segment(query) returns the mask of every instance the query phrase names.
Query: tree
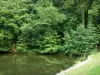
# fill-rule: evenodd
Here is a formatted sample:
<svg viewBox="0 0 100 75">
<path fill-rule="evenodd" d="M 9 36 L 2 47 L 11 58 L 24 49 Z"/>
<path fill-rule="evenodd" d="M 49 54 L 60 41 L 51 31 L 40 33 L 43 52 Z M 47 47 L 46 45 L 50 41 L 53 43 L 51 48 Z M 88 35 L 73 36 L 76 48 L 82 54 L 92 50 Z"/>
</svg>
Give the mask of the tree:
<svg viewBox="0 0 100 75">
<path fill-rule="evenodd" d="M 21 27 L 20 26 L 21 31 L 21 35 L 19 36 L 19 40 L 17 44 L 17 48 L 19 48 L 20 45 L 21 47 L 20 42 L 20 41 L 24 44 L 22 45 L 28 46 L 26 47 L 32 50 L 35 49 L 39 50 L 43 49 L 40 47 L 42 46 L 42 42 L 47 40 L 46 38 L 52 37 L 50 38 L 55 37 L 56 39 L 56 36 L 53 36 L 53 31 L 56 32 L 57 32 L 58 24 L 63 22 L 66 18 L 64 14 L 60 12 L 57 8 L 53 6 L 53 4 L 51 0 L 46 1 L 44 0 L 40 0 L 34 5 L 36 6 L 31 7 L 31 10 L 33 10 L 34 8 L 35 12 L 36 13 L 32 12 L 27 14 L 29 15 L 26 19 L 25 17 L 25 21 Z M 45 37 L 46 32 L 48 32 L 48 34 L 52 34 L 50 35 Z M 34 3 L 27 5 L 29 6 L 33 4 Z M 45 45 L 44 47 L 43 51 L 45 49 Z M 50 39 L 49 40 L 50 42 Z"/>
<path fill-rule="evenodd" d="M 25 0 L 17 1 L 17 2 L 12 0 L 8 1 L 8 0 L 7 1 L 1 0 L 0 3 L 1 1 L 0 7 L 0 11 L 1 9 L 0 14 L 0 24 L 1 28 L 0 28 L 2 40 L 4 44 L 2 45 L 8 46 L 6 44 L 8 40 L 10 42 L 9 47 L 11 49 L 14 51 L 15 51 L 15 46 L 19 32 L 19 28 L 18 19 L 15 18 L 17 17 L 15 16 L 20 15 L 18 14 L 22 12 L 26 10 L 21 8 L 23 6 L 23 2 L 25 2 Z M 3 50 L 7 50 L 9 49 L 5 49 Z"/>
</svg>

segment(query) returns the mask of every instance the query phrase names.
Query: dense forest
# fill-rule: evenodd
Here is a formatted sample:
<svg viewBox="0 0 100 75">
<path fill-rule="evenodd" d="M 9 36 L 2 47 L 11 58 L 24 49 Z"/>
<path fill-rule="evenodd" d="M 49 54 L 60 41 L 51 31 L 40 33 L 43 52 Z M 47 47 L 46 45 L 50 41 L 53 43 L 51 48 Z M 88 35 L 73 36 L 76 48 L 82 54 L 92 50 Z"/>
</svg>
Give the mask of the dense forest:
<svg viewBox="0 0 100 75">
<path fill-rule="evenodd" d="M 100 0 L 0 0 L 0 51 L 13 52 L 17 52 L 24 53 L 30 51 L 42 53 L 46 53 L 50 54 L 60 52 L 67 54 L 81 54 L 93 52 L 95 49 L 96 44 L 99 43 L 100 39 Z"/>
</svg>

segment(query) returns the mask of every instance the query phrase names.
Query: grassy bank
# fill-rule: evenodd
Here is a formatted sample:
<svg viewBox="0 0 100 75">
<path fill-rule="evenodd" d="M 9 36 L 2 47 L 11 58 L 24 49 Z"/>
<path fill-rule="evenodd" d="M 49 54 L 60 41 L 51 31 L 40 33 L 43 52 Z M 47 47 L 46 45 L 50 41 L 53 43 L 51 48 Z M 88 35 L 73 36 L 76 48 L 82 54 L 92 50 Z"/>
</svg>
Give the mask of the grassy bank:
<svg viewBox="0 0 100 75">
<path fill-rule="evenodd" d="M 95 54 L 91 55 L 92 60 L 88 62 L 82 66 L 76 69 L 70 71 L 65 74 L 66 75 L 100 75 L 100 53 Z"/>
</svg>

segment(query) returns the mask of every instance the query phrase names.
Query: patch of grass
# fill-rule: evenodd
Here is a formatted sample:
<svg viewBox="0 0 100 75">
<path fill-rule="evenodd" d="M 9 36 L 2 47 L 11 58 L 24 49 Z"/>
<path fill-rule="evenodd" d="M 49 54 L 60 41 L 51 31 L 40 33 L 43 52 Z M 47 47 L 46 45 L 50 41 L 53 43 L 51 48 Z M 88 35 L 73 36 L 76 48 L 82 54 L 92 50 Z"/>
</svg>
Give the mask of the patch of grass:
<svg viewBox="0 0 100 75">
<path fill-rule="evenodd" d="M 87 75 L 100 75 L 100 65 L 95 67 L 89 72 L 89 74 Z"/>
<path fill-rule="evenodd" d="M 100 53 L 96 53 L 98 54 L 92 54 L 91 56 L 92 60 L 87 62 L 87 63 L 80 67 L 76 69 L 70 71 L 65 74 L 68 75 L 100 75 Z"/>
</svg>

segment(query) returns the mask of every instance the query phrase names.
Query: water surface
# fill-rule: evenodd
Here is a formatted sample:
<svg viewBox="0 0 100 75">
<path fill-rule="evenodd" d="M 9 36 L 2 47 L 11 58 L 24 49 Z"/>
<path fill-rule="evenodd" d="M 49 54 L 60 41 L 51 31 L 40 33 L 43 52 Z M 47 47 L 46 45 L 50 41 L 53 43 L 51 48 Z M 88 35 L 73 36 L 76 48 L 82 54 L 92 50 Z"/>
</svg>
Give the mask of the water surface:
<svg viewBox="0 0 100 75">
<path fill-rule="evenodd" d="M 61 71 L 59 70 L 64 70 L 68 68 L 74 64 L 76 59 L 76 57 L 70 57 L 62 54 L 50 55 L 43 55 L 32 53 L 30 54 L 4 54 L 0 55 L 0 75 L 54 75 L 59 72 Z"/>
</svg>

